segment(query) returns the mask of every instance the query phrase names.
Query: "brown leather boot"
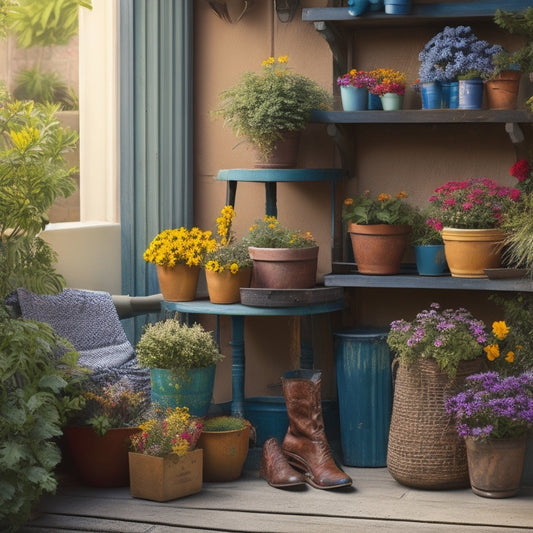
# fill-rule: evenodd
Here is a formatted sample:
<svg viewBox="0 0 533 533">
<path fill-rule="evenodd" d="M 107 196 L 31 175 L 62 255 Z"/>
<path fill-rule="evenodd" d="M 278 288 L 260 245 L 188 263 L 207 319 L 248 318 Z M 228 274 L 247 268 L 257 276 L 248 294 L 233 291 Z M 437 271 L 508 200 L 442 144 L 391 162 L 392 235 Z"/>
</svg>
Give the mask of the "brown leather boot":
<svg viewBox="0 0 533 533">
<path fill-rule="evenodd" d="M 283 453 L 276 438 L 271 438 L 264 442 L 259 475 L 267 481 L 272 487 L 279 488 L 293 487 L 305 485 L 306 481 L 304 475 L 291 467 Z"/>
<path fill-rule="evenodd" d="M 321 385 L 321 371 L 303 369 L 289 372 L 282 377 L 283 391 L 286 403 L 289 421 L 289 427 L 282 444 L 282 450 L 291 465 L 305 474 L 307 482 L 315 488 L 324 489 L 330 489 L 351 486 L 353 481 L 348 475 L 338 468 L 333 458 L 330 447 L 325 434 L 322 414 L 320 389 Z"/>
</svg>

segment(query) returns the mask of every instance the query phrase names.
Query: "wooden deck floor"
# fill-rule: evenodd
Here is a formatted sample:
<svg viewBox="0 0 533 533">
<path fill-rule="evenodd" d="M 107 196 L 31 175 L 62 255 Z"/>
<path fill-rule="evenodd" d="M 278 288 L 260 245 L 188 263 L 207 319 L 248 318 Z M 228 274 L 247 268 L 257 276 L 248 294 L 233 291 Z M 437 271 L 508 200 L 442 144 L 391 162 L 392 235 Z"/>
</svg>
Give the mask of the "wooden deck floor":
<svg viewBox="0 0 533 533">
<path fill-rule="evenodd" d="M 160 503 L 131 498 L 128 488 L 104 489 L 83 487 L 71 482 L 62 483 L 56 495 L 44 497 L 41 508 L 42 514 L 23 528 L 22 533 L 79 532 L 110 532 L 161 533 L 198 531 L 295 533 L 336 532 L 455 533 L 533 532 L 533 487 L 524 487 L 516 497 L 501 500 L 480 498 L 469 489 L 446 491 L 426 491 L 407 488 L 393 480 L 386 468 L 343 468 L 354 480 L 354 488 L 331 491 L 317 490 L 310 487 L 297 491 L 274 489 L 258 476 L 257 457 L 248 462 L 242 477 L 238 480 L 226 483 L 204 483 L 201 493 L 166 503 Z"/>
</svg>

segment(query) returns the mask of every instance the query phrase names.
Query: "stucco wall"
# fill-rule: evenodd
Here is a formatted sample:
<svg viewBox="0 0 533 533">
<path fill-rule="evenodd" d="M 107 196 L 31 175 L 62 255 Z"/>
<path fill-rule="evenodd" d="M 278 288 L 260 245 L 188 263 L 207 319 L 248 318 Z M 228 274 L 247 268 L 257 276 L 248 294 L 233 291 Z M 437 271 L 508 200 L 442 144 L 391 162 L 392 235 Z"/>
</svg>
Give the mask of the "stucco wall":
<svg viewBox="0 0 533 533">
<path fill-rule="evenodd" d="M 261 61 L 269 56 L 289 55 L 289 64 L 297 71 L 309 76 L 336 93 L 332 71 L 332 55 L 326 42 L 310 23 L 302 22 L 300 9 L 291 23 L 280 23 L 273 11 L 273 2 L 258 1 L 237 25 L 224 22 L 211 11 L 207 2 L 195 2 L 195 222 L 202 227 L 213 227 L 215 218 L 225 202 L 225 183 L 215 181 L 218 170 L 226 168 L 252 168 L 253 154 L 245 143 L 241 143 L 220 121 L 213 121 L 208 114 L 217 106 L 217 94 L 237 82 L 243 70 L 260 70 Z M 508 170 L 516 156 L 503 125 L 484 125 L 463 126 L 419 125 L 363 125 L 349 128 L 354 137 L 350 146 L 355 162 L 352 176 L 338 187 L 338 204 L 348 194 L 364 189 L 393 193 L 404 189 L 414 204 L 423 204 L 436 186 L 452 179 L 487 176 L 503 183 L 510 183 Z M 410 317 L 433 301 L 453 306 L 463 305 L 487 320 L 496 319 L 497 311 L 488 300 L 488 292 L 372 290 L 347 290 L 348 311 L 332 315 L 332 328 L 358 323 L 384 325 L 401 316 Z M 246 319 L 246 396 L 279 393 L 279 375 L 298 364 L 297 324 L 294 319 Z M 410 84 L 418 77 L 418 54 L 428 39 L 443 29 L 443 25 L 429 25 L 416 28 L 359 30 L 351 45 L 352 67 L 363 69 L 386 67 L 405 71 Z M 320 243 L 319 275 L 330 272 L 330 206 L 328 185 L 324 183 L 278 185 L 278 216 L 283 224 L 311 231 Z M 340 166 L 340 157 L 323 124 L 310 124 L 302 140 L 298 166 L 302 168 Z M 235 231 L 242 236 L 253 220 L 264 215 L 264 187 L 260 184 L 238 183 Z M 334 394 L 330 332 L 326 321 L 314 332 L 320 346 L 317 365 L 326 371 L 325 395 Z M 229 357 L 219 366 L 215 391 L 215 401 L 227 401 L 231 395 L 231 362 Z M 514 41 L 491 24 L 472 25 L 478 37 L 512 47 Z M 409 86 L 405 101 L 406 107 L 420 109 L 419 96 Z M 229 355 L 229 321 L 221 320 L 223 352 Z M 305 0 L 300 7 L 323 7 L 327 3 L 322 0 Z M 523 79 L 522 98 L 530 88 Z M 213 318 L 205 318 L 205 324 L 214 326 Z"/>
</svg>

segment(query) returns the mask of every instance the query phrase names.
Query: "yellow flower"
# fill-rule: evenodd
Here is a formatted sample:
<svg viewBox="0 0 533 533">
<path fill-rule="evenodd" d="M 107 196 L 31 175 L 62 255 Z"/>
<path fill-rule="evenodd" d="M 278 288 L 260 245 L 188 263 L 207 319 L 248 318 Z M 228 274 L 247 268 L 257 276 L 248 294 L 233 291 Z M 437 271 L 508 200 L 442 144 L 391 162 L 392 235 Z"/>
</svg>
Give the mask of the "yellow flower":
<svg viewBox="0 0 533 533">
<path fill-rule="evenodd" d="M 284 56 L 279 56 L 277 60 L 278 62 L 279 63 L 284 64 L 288 63 L 289 59 L 288 55 L 282 55 Z"/>
<path fill-rule="evenodd" d="M 485 347 L 484 350 L 486 352 L 487 358 L 489 361 L 493 361 L 499 357 L 500 355 L 499 345 L 495 344 L 492 344 Z"/>
<path fill-rule="evenodd" d="M 347 205 L 352 205 L 353 203 L 353 198 L 347 198 L 344 200 L 344 204 Z"/>
<path fill-rule="evenodd" d="M 275 60 L 274 57 L 270 57 L 268 58 L 262 62 L 262 66 L 268 66 L 274 64 Z"/>
<path fill-rule="evenodd" d="M 230 271 L 232 274 L 236 274 L 239 270 L 239 267 L 237 263 L 232 263 L 230 266 Z"/>
<path fill-rule="evenodd" d="M 514 361 L 515 354 L 513 351 L 509 351 L 506 356 L 504 360 L 510 363 L 513 363 Z"/>
<path fill-rule="evenodd" d="M 379 193 L 378 200 L 379 202 L 383 202 L 391 199 L 391 195 L 390 194 L 382 193 L 380 195 Z"/>
<path fill-rule="evenodd" d="M 492 325 L 492 330 L 497 339 L 502 340 L 504 340 L 507 336 L 509 332 L 509 329 L 506 324 L 505 321 L 495 321 Z"/>
</svg>

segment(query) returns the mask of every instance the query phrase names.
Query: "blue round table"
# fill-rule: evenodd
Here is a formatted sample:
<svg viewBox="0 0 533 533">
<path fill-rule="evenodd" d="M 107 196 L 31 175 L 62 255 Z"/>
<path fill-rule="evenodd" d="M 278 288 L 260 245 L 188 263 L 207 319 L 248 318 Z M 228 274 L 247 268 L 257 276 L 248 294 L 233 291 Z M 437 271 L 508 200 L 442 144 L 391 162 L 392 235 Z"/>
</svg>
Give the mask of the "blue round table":
<svg viewBox="0 0 533 533">
<path fill-rule="evenodd" d="M 339 300 L 294 307 L 256 307 L 239 304 L 214 304 L 207 300 L 196 300 L 187 302 L 177 302 L 163 301 L 161 305 L 164 311 L 188 314 L 225 315 L 231 317 L 232 331 L 231 337 L 232 351 L 232 393 L 231 412 L 233 416 L 244 416 L 244 390 L 245 368 L 244 323 L 245 316 L 298 316 L 298 317 L 330 313 L 344 309 L 344 300 Z M 313 356 L 312 347 L 304 346 L 300 338 L 301 348 L 300 364 L 302 368 L 313 368 Z"/>
</svg>

